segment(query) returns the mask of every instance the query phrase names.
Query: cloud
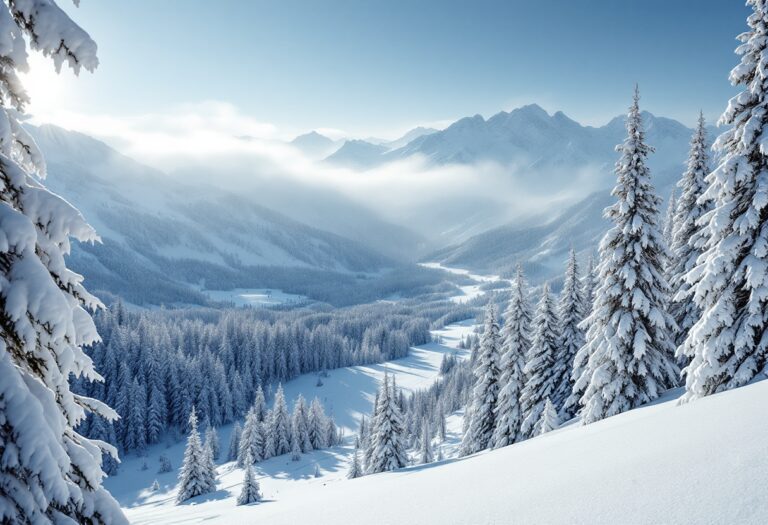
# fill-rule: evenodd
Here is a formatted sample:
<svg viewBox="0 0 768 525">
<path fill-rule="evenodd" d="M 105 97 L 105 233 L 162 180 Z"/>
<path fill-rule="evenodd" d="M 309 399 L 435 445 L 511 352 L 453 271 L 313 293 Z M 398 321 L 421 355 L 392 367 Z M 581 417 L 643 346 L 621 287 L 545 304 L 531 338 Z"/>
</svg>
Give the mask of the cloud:
<svg viewBox="0 0 768 525">
<path fill-rule="evenodd" d="M 375 211 L 381 217 L 429 235 L 460 236 L 479 232 L 513 219 L 544 213 L 565 202 L 570 202 L 592 190 L 595 177 L 589 168 L 578 174 L 568 173 L 569 185 L 556 189 L 539 181 L 557 178 L 540 173 L 527 173 L 523 164 L 502 166 L 497 164 L 433 166 L 419 156 L 391 163 L 365 171 L 339 167 L 309 159 L 285 141 L 286 137 L 273 125 L 243 114 L 233 105 L 214 100 L 193 105 L 181 105 L 163 112 L 129 116 L 79 114 L 59 112 L 45 115 L 48 122 L 89 134 L 103 140 L 130 157 L 196 184 L 212 184 L 233 188 L 256 199 L 259 203 L 291 214 L 292 203 L 291 196 L 300 191 L 327 195 L 332 191 Z"/>
</svg>

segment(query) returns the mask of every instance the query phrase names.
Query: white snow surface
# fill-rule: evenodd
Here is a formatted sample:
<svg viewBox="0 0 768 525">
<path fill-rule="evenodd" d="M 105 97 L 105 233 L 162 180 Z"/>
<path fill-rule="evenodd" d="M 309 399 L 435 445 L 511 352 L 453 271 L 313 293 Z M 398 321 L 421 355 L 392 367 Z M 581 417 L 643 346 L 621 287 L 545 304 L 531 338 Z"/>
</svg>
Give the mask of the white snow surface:
<svg viewBox="0 0 768 525">
<path fill-rule="evenodd" d="M 426 263 L 422 263 L 421 266 L 433 269 L 438 269 L 452 273 L 466 276 L 476 282 L 474 284 L 459 286 L 461 293 L 455 296 L 450 297 L 450 300 L 459 304 L 468 302 L 484 294 L 484 292 L 480 287 L 485 283 L 500 281 L 500 277 L 496 275 L 483 275 L 472 273 L 469 270 L 447 267 L 437 262 L 430 262 Z"/>
<path fill-rule="evenodd" d="M 462 358 L 468 357 L 470 351 L 457 349 L 460 340 L 475 329 L 472 320 L 466 320 L 433 332 L 437 341 L 412 348 L 409 357 L 381 364 L 350 367 L 328 371 L 328 377 L 322 377 L 323 386 L 317 387 L 317 374 L 303 375 L 283 385 L 289 409 L 300 392 L 308 401 L 317 395 L 347 437 L 344 445 L 303 454 L 300 461 L 292 462 L 288 454 L 257 463 L 254 469 L 264 497 L 263 507 L 301 499 L 304 493 L 322 489 L 329 484 L 346 481 L 346 475 L 353 449 L 353 436 L 363 415 L 370 416 L 377 386 L 384 376 L 385 371 L 395 378 L 398 387 L 408 392 L 429 387 L 438 376 L 440 364 L 445 354 L 455 352 Z M 107 479 L 105 484 L 123 507 L 132 524 L 195 523 L 245 523 L 251 520 L 250 514 L 257 510 L 257 506 L 236 506 L 235 501 L 241 489 L 244 473 L 233 461 L 218 466 L 218 490 L 212 494 L 194 498 L 180 505 L 175 505 L 177 477 L 184 450 L 184 441 L 169 446 L 161 444 L 150 448 L 146 457 L 127 456 L 121 465 L 119 474 Z M 448 421 L 450 438 L 442 450 L 446 456 L 455 455 L 455 449 L 460 439 L 461 418 L 453 415 Z M 171 473 L 157 474 L 160 454 L 168 455 L 174 468 Z M 219 429 L 222 455 L 226 456 L 232 425 Z M 161 490 L 153 493 L 150 488 L 156 478 Z M 322 475 L 318 479 L 313 476 L 316 463 Z M 141 470 L 145 461 L 149 469 Z"/>
<path fill-rule="evenodd" d="M 232 303 L 237 307 L 252 306 L 265 307 L 276 306 L 284 304 L 301 303 L 307 301 L 307 297 L 302 295 L 288 293 L 278 289 L 265 289 L 245 289 L 223 290 L 200 290 L 213 301 Z"/>
<path fill-rule="evenodd" d="M 443 354 L 456 351 L 465 359 L 469 352 L 456 349 L 461 338 L 475 329 L 470 320 L 435 331 L 440 341 L 413 348 L 409 357 L 380 365 L 350 367 L 331 371 L 318 388 L 316 374 L 304 375 L 284 385 L 289 406 L 300 392 L 308 399 L 317 395 L 347 434 L 344 445 L 303 455 L 297 463 L 288 454 L 258 463 L 255 470 L 265 501 L 255 505 L 236 506 L 245 473 L 231 462 L 218 465 L 217 491 L 175 506 L 177 474 L 184 443 L 151 447 L 146 458 L 126 457 L 118 475 L 105 481 L 133 524 L 203 523 L 214 524 L 265 523 L 272 525 L 309 523 L 424 524 L 505 524 L 510 523 L 583 524 L 675 524 L 764 523 L 768 507 L 768 493 L 764 489 L 768 463 L 768 419 L 764 418 L 768 381 L 758 381 L 741 388 L 680 405 L 681 389 L 669 391 L 656 402 L 584 427 L 574 420 L 551 432 L 505 448 L 456 459 L 461 437 L 462 413 L 447 418 L 447 441 L 434 447 L 435 456 L 441 446 L 445 461 L 349 480 L 345 478 L 351 460 L 353 436 L 362 414 L 369 415 L 376 388 L 386 369 L 406 392 L 428 387 L 437 376 Z M 156 474 L 159 454 L 169 455 L 174 468 L 172 473 Z M 223 455 L 226 451 L 231 427 L 219 429 Z M 161 489 L 152 493 L 150 487 L 156 478 Z M 313 477 L 317 464 L 321 477 Z M 144 460 L 150 468 L 141 471 Z"/>
</svg>

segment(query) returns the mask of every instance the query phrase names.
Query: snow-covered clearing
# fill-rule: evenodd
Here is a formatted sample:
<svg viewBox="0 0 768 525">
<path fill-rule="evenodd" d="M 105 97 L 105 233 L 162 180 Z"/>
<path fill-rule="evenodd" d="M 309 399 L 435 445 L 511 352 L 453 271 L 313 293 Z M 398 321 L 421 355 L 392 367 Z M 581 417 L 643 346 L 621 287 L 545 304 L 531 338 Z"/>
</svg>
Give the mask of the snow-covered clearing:
<svg viewBox="0 0 768 525">
<path fill-rule="evenodd" d="M 439 263 L 435 262 L 422 263 L 421 266 L 434 269 L 439 269 L 451 273 L 465 276 L 474 281 L 474 284 L 460 286 L 461 294 L 451 297 L 450 300 L 459 304 L 471 301 L 485 293 L 481 288 L 482 284 L 500 281 L 507 282 L 495 275 L 486 275 L 472 274 L 469 270 L 446 267 Z"/>
<path fill-rule="evenodd" d="M 220 302 L 233 303 L 237 307 L 251 306 L 258 307 L 267 307 L 280 305 L 284 304 L 303 303 L 307 301 L 306 296 L 287 293 L 277 289 L 236 289 L 232 290 L 200 290 L 213 301 Z"/>
</svg>

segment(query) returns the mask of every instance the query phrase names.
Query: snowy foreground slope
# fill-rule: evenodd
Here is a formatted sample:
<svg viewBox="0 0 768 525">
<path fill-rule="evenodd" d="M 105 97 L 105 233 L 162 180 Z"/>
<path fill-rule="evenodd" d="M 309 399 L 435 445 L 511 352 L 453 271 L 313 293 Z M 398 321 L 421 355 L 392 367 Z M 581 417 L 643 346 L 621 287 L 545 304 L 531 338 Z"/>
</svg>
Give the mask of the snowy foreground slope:
<svg viewBox="0 0 768 525">
<path fill-rule="evenodd" d="M 242 480 L 242 472 L 229 464 L 222 466 L 218 492 L 192 504 L 173 506 L 173 489 L 131 502 L 116 494 L 123 505 L 139 505 L 126 511 L 132 523 L 260 523 L 281 524 L 314 523 L 457 523 L 697 523 L 764 523 L 768 512 L 768 492 L 764 491 L 768 470 L 768 420 L 764 417 L 768 380 L 678 407 L 676 399 L 680 391 L 671 391 L 657 403 L 585 427 L 572 423 L 547 435 L 492 452 L 351 480 L 345 479 L 349 446 L 314 453 L 293 464 L 285 456 L 259 464 L 259 471 L 270 476 L 259 480 L 267 501 L 257 506 L 237 507 L 233 504 Z M 456 444 L 460 422 L 457 416 L 450 419 L 449 442 Z M 418 368 L 408 371 L 400 367 L 401 383 L 411 373 L 418 377 Z M 320 464 L 322 477 L 313 478 L 315 460 Z M 150 471 L 145 487 L 154 476 Z M 136 468 L 133 460 L 125 468 Z"/>
</svg>

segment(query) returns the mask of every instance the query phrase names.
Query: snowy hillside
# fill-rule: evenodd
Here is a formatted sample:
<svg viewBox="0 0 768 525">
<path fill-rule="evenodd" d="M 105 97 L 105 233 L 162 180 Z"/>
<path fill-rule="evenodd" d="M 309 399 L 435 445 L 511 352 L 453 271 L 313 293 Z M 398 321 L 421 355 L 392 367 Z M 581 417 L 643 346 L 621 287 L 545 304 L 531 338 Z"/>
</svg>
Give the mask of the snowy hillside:
<svg viewBox="0 0 768 525">
<path fill-rule="evenodd" d="M 323 478 L 310 483 L 299 493 L 247 509 L 230 507 L 224 516 L 205 515 L 208 523 L 222 523 L 243 520 L 276 524 L 355 522 L 359 519 L 371 524 L 411 523 L 428 524 L 493 523 L 606 524 L 642 524 L 653 523 L 702 524 L 734 523 L 755 524 L 764 522 L 768 499 L 763 483 L 768 469 L 768 421 L 763 417 L 768 380 L 682 406 L 677 406 L 678 391 L 671 392 L 655 405 L 641 408 L 588 426 L 571 425 L 554 432 L 506 448 L 460 459 L 350 480 Z M 270 479 L 264 479 L 263 486 L 268 488 Z M 176 519 L 185 514 L 180 509 Z"/>
<path fill-rule="evenodd" d="M 352 436 L 362 415 L 369 413 L 375 390 L 386 369 L 407 393 L 430 385 L 437 376 L 441 358 L 451 351 L 466 359 L 467 351 L 457 350 L 459 340 L 475 328 L 470 320 L 434 332 L 439 341 L 415 348 L 409 357 L 381 365 L 333 369 L 320 387 L 314 374 L 302 376 L 284 385 L 287 398 L 319 396 L 348 436 L 344 446 L 310 452 L 294 463 L 285 455 L 257 463 L 256 469 L 264 501 L 257 505 L 235 506 L 242 485 L 243 471 L 230 462 L 218 466 L 217 492 L 175 505 L 176 472 L 156 474 L 159 454 L 167 455 L 175 467 L 180 464 L 184 444 L 151 447 L 146 457 L 127 456 L 118 474 L 105 483 L 125 509 L 132 524 L 269 522 L 274 524 L 363 522 L 374 524 L 407 523 L 429 524 L 476 523 L 576 523 L 595 524 L 674 523 L 678 524 L 759 523 L 768 503 L 762 482 L 768 467 L 767 422 L 762 416 L 768 389 L 768 380 L 687 404 L 678 406 L 679 390 L 670 391 L 655 403 L 584 427 L 575 420 L 548 434 L 502 449 L 455 460 L 462 422 L 460 411 L 448 418 L 447 440 L 441 445 L 446 461 L 351 480 L 345 479 L 352 452 Z M 494 277 L 471 276 L 476 282 L 463 288 L 456 301 L 470 299 L 482 293 L 476 286 Z M 221 430 L 221 443 L 227 444 L 231 427 Z M 156 478 L 160 488 L 154 491 L 149 488 Z"/>
<path fill-rule="evenodd" d="M 600 191 L 569 207 L 554 219 L 535 226 L 512 224 L 492 229 L 474 236 L 457 245 L 447 247 L 429 255 L 427 259 L 439 261 L 445 265 L 471 268 L 476 271 L 509 274 L 518 262 L 523 264 L 527 274 L 534 282 L 561 275 L 568 250 L 572 247 L 583 255 L 592 254 L 609 225 L 602 216 L 603 210 L 612 203 L 613 199 L 608 191 Z"/>
<path fill-rule="evenodd" d="M 377 386 L 383 378 L 385 371 L 396 378 L 398 386 L 406 392 L 427 388 L 437 378 L 440 364 L 445 355 L 455 353 L 463 358 L 469 352 L 457 349 L 460 340 L 474 330 L 474 323 L 468 321 L 449 326 L 434 333 L 440 341 L 413 348 L 408 357 L 380 365 L 360 366 L 332 370 L 322 379 L 323 385 L 318 387 L 316 374 L 304 375 L 284 385 L 287 399 L 292 400 L 301 394 L 308 399 L 318 396 L 348 437 L 343 446 L 307 453 L 297 462 L 291 461 L 288 454 L 257 463 L 256 469 L 266 502 L 261 507 L 266 508 L 267 502 L 297 501 L 318 490 L 323 491 L 326 484 L 346 481 L 345 477 L 352 448 L 352 437 L 362 415 L 369 415 Z M 225 463 L 218 468 L 219 479 L 217 492 L 194 499 L 182 505 L 175 506 L 176 470 L 163 474 L 156 474 L 159 455 L 167 455 L 174 466 L 180 465 L 184 448 L 183 442 L 168 447 L 160 445 L 151 448 L 146 457 L 127 456 L 118 475 L 107 479 L 106 485 L 125 509 L 132 523 L 138 524 L 181 523 L 231 523 L 249 519 L 256 507 L 234 507 L 234 500 L 239 492 L 243 474 L 233 463 Z M 459 418 L 453 418 L 452 444 L 446 445 L 446 453 L 450 453 L 458 440 Z M 221 430 L 219 439 L 225 448 L 230 438 L 231 425 Z M 157 493 L 147 490 L 156 478 L 162 487 Z M 317 479 L 313 475 L 316 464 L 323 474 Z M 146 461 L 148 470 L 141 468 Z"/>
</svg>

